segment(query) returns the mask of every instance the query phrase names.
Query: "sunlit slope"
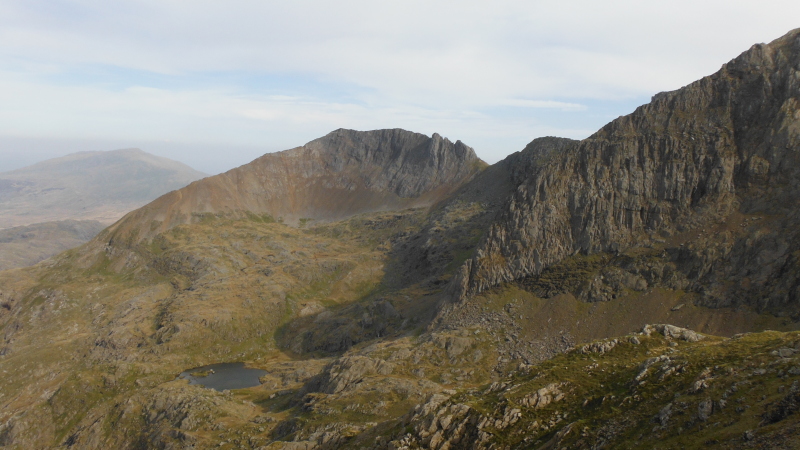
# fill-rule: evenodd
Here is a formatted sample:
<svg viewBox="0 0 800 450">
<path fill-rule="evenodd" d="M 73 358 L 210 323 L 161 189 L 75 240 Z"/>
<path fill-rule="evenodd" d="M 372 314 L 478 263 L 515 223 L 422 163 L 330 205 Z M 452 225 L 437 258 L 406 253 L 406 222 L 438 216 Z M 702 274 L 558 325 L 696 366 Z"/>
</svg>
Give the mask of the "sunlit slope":
<svg viewBox="0 0 800 450">
<path fill-rule="evenodd" d="M 248 164 L 219 175 L 208 178 L 165 196 L 128 216 L 111 230 L 113 239 L 120 241 L 146 239 L 177 225 L 200 220 L 204 214 L 220 214 L 244 217 L 250 214 L 268 217 L 294 225 L 308 220 L 325 221 L 338 220 L 360 213 L 428 206 L 444 198 L 485 166 L 471 148 L 458 141 L 454 143 L 435 134 L 431 137 L 398 129 L 362 132 L 340 129 L 298 148 L 265 155 Z"/>
</svg>

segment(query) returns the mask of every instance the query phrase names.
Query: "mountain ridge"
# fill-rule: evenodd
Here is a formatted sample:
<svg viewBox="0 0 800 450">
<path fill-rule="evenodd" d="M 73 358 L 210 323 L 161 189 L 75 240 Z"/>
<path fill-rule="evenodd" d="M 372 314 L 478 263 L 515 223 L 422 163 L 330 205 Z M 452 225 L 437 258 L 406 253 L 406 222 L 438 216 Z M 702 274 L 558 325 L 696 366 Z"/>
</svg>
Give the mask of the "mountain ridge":
<svg viewBox="0 0 800 450">
<path fill-rule="evenodd" d="M 145 239 L 180 224 L 200 220 L 202 214 L 247 214 L 266 215 L 275 220 L 296 224 L 303 220 L 338 220 L 364 212 L 428 206 L 443 198 L 486 164 L 479 160 L 472 149 L 459 141 L 453 143 L 436 134 L 431 137 L 398 129 L 361 132 L 339 129 L 298 148 L 263 155 L 250 163 L 190 185 L 183 189 L 163 196 L 144 208 L 130 214 L 110 230 L 116 240 Z M 159 222 L 155 229 L 149 224 Z"/>
<path fill-rule="evenodd" d="M 545 268 L 573 254 L 618 251 L 639 242 L 659 240 L 721 220 L 739 208 L 744 213 L 778 214 L 786 217 L 780 228 L 788 230 L 800 220 L 788 205 L 796 204 L 800 137 L 797 62 L 800 58 L 800 31 L 795 30 L 768 45 L 757 44 L 713 74 L 678 90 L 655 95 L 651 103 L 640 107 L 630 115 L 616 119 L 585 140 L 565 146 L 561 153 L 530 164 L 526 178 L 519 183 L 515 194 L 473 258 L 465 264 L 451 286 L 456 301 L 500 283 L 537 275 Z M 763 245 L 770 247 L 785 247 L 783 256 L 798 248 L 798 236 L 778 237 L 772 233 L 773 241 Z M 759 277 L 768 280 L 794 266 L 773 267 L 773 274 Z M 780 304 L 797 303 L 796 293 L 780 299 Z"/>
</svg>

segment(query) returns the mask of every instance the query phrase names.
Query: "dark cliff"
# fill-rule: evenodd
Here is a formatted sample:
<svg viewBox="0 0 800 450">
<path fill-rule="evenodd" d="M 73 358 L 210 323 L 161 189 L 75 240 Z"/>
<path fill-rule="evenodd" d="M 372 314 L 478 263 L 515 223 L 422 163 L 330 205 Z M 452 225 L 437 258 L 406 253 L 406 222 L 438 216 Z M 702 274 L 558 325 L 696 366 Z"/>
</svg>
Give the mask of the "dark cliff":
<svg viewBox="0 0 800 450">
<path fill-rule="evenodd" d="M 499 284 L 539 274 L 545 268 L 577 253 L 611 252 L 665 241 L 670 259 L 684 271 L 693 290 L 703 293 L 707 306 L 729 306 L 740 303 L 797 313 L 800 296 L 797 252 L 800 248 L 798 206 L 800 177 L 800 30 L 795 30 L 768 45 L 757 44 L 713 74 L 676 91 L 657 94 L 650 103 L 610 123 L 589 138 L 579 142 L 550 138 L 534 140 L 524 151 L 509 157 L 517 160 L 514 181 L 518 187 L 496 219 L 472 259 L 466 262 L 450 286 L 454 298 L 463 298 Z M 757 227 L 746 221 L 759 219 Z"/>
</svg>

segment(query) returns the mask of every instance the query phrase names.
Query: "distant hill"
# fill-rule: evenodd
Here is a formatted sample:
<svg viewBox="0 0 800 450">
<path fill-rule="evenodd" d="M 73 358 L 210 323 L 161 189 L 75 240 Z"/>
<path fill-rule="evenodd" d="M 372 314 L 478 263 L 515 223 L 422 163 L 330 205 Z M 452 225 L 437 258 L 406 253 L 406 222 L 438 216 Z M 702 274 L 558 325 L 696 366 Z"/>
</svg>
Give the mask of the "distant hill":
<svg viewBox="0 0 800 450">
<path fill-rule="evenodd" d="M 66 219 L 95 220 L 108 226 L 128 212 L 144 205 L 167 192 L 180 188 L 207 175 L 178 162 L 149 154 L 139 149 L 124 149 L 111 151 L 82 152 L 44 161 L 21 169 L 0 173 L 0 229 Z"/>
<path fill-rule="evenodd" d="M 90 220 L 85 221 L 65 220 L 23 226 L 0 230 L 0 271 L 18 267 L 30 266 L 70 248 L 75 247 L 86 242 L 98 234 L 106 226 L 99 222 Z"/>
</svg>

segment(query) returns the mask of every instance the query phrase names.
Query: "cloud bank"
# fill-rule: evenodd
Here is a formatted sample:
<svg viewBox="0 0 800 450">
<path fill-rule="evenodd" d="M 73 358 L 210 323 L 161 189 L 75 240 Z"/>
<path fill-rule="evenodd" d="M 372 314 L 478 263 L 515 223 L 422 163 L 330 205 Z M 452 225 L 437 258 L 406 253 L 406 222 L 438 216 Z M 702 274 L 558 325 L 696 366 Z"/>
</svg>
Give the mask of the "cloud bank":
<svg viewBox="0 0 800 450">
<path fill-rule="evenodd" d="M 582 138 L 618 115 L 627 113 L 658 91 L 675 89 L 712 72 L 754 43 L 770 41 L 799 25 L 800 7 L 796 2 L 675 1 L 671 2 L 608 1 L 528 2 L 426 1 L 302 1 L 282 3 L 244 0 L 227 1 L 129 0 L 110 2 L 87 0 L 11 0 L 0 3 L 0 135 L 16 138 L 85 139 L 125 143 L 174 142 L 183 144 L 169 156 L 193 164 L 193 159 L 215 166 L 198 168 L 212 173 L 245 163 L 253 154 L 221 150 L 245 146 L 267 150 L 295 147 L 339 127 L 365 129 L 401 127 L 429 134 L 435 132 L 473 145 L 481 157 L 493 163 L 538 136 L 553 135 Z M 0 141 L 0 151 L 8 153 L 15 149 Z"/>
</svg>

